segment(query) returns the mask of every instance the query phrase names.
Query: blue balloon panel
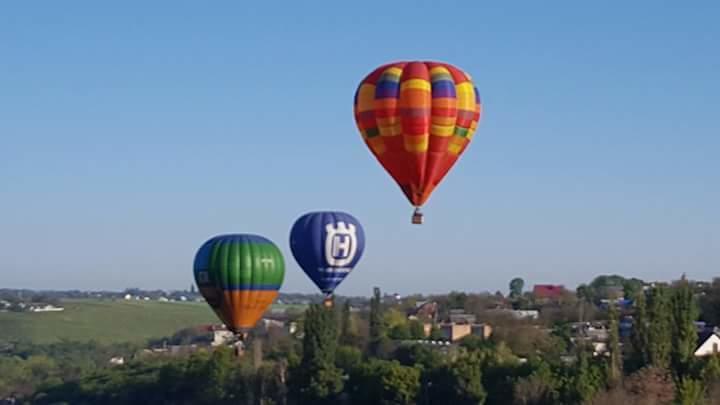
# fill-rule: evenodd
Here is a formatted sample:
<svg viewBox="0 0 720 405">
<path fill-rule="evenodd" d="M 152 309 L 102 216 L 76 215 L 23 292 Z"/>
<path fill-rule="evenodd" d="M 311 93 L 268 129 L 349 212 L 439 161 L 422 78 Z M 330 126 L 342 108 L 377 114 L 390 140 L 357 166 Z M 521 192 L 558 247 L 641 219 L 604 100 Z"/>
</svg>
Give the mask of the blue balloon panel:
<svg viewBox="0 0 720 405">
<path fill-rule="evenodd" d="M 324 294 L 331 294 L 334 290 L 356 266 L 362 256 L 365 245 L 365 237 L 363 228 L 357 219 L 348 213 L 332 211 L 306 213 L 295 221 L 290 233 L 290 245 L 293 256 L 301 268 Z"/>
</svg>

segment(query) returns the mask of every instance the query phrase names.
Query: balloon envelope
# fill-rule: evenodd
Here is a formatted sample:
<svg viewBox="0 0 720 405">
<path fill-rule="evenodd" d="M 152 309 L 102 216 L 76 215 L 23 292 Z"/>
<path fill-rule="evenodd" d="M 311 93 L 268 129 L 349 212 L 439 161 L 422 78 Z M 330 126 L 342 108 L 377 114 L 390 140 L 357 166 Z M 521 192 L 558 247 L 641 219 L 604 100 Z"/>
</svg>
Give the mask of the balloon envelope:
<svg viewBox="0 0 720 405">
<path fill-rule="evenodd" d="M 299 265 L 320 290 L 326 294 L 331 294 L 334 290 L 355 267 L 363 254 L 365 245 L 365 236 L 363 228 L 357 219 L 348 213 L 332 211 L 306 213 L 295 221 L 290 233 L 290 245 L 292 253 Z"/>
<path fill-rule="evenodd" d="M 194 262 L 194 277 L 199 290 L 210 306 L 229 329 L 236 333 L 252 329 L 275 299 L 284 279 L 285 267 L 283 256 L 275 244 L 263 236 L 248 234 L 230 234 L 217 236 L 204 243 L 197 252 Z"/>
<path fill-rule="evenodd" d="M 354 102 L 354 113 L 357 126 L 366 144 L 380 163 L 398 184 L 409 201 L 417 207 L 424 204 L 467 147 L 475 132 L 481 113 L 481 104 L 478 92 L 469 75 L 458 68 L 447 63 L 414 61 L 392 63 L 380 66 L 363 79 L 356 91 Z"/>
</svg>

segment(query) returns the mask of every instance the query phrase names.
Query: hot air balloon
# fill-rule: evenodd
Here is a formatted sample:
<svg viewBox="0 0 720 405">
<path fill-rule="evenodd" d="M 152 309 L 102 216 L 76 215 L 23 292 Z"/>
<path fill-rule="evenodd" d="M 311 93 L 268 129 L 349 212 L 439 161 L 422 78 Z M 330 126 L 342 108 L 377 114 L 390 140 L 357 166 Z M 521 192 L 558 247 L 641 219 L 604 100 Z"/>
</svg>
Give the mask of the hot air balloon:
<svg viewBox="0 0 720 405">
<path fill-rule="evenodd" d="M 354 114 L 357 126 L 366 144 L 375 157 L 400 187 L 407 198 L 415 207 L 412 222 L 419 225 L 424 221 L 420 209 L 466 149 L 475 132 L 481 113 L 481 104 L 478 92 L 469 75 L 458 68 L 447 63 L 422 61 L 403 61 L 380 66 L 363 79 L 356 91 L 354 101 Z"/>
<path fill-rule="evenodd" d="M 247 336 L 248 331 L 252 329 L 277 296 L 284 279 L 285 265 L 281 252 L 274 243 L 262 236 L 250 234 L 229 234 L 214 237 L 205 242 L 199 249 L 194 259 L 194 276 L 199 291 L 207 302 L 227 328 L 243 339 Z"/>
<path fill-rule="evenodd" d="M 293 255 L 298 264 L 325 296 L 325 305 L 331 306 L 333 290 L 342 282 L 358 263 L 363 253 L 365 244 L 365 237 L 363 228 L 357 219 L 348 213 L 335 211 L 309 212 L 298 218 L 292 227 L 290 234 L 290 246 Z"/>
</svg>

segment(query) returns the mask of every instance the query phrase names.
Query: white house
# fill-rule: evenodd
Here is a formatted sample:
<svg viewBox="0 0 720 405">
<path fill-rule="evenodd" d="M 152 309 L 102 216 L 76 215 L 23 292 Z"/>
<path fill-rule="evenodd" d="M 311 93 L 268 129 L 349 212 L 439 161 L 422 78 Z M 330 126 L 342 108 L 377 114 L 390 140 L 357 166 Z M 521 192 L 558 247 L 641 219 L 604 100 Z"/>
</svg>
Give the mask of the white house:
<svg viewBox="0 0 720 405">
<path fill-rule="evenodd" d="M 487 312 L 491 313 L 502 314 L 506 314 L 510 315 L 516 319 L 538 319 L 539 315 L 539 310 L 523 310 L 501 309 L 494 309 Z"/>
<path fill-rule="evenodd" d="M 233 340 L 235 336 L 231 331 L 220 329 L 214 329 L 213 332 L 213 341 L 211 342 L 211 346 L 216 346 L 223 345 Z"/>
<path fill-rule="evenodd" d="M 64 307 L 56 307 L 52 305 L 48 304 L 47 305 L 40 307 L 41 306 L 36 307 L 34 306 L 29 309 L 33 312 L 55 312 L 64 311 Z"/>
<path fill-rule="evenodd" d="M 694 355 L 698 357 L 706 356 L 714 354 L 720 352 L 720 337 L 717 333 L 713 332 L 706 336 L 703 341 L 701 336 L 699 347 L 695 350 Z"/>
</svg>

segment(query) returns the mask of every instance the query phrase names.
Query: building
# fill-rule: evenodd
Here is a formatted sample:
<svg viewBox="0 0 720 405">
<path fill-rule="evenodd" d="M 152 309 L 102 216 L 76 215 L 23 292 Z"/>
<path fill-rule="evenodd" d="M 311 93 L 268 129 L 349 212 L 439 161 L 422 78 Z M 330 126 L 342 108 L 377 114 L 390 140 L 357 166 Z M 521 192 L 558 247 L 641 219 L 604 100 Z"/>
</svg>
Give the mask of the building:
<svg viewBox="0 0 720 405">
<path fill-rule="evenodd" d="M 432 301 L 420 301 L 422 302 L 417 302 L 415 307 L 408 311 L 408 319 L 414 320 L 414 319 L 431 322 L 435 322 L 437 318 L 438 306 L 436 302 Z"/>
<path fill-rule="evenodd" d="M 461 323 L 472 324 L 476 322 L 476 316 L 473 314 L 469 314 L 465 313 L 463 309 L 451 309 L 449 312 L 449 319 L 451 323 Z"/>
<path fill-rule="evenodd" d="M 560 300 L 567 290 L 565 289 L 563 285 L 541 284 L 536 284 L 533 288 L 533 294 L 536 300 L 540 302 L 545 301 L 556 301 Z"/>
<path fill-rule="evenodd" d="M 440 330 L 444 339 L 453 342 L 457 341 L 472 333 L 472 328 L 470 324 L 463 324 L 447 323 L 439 325 Z"/>
<path fill-rule="evenodd" d="M 58 307 L 48 304 L 47 305 L 39 306 L 34 306 L 34 305 L 29 308 L 29 311 L 34 312 L 57 312 L 64 311 L 64 307 Z"/>
<path fill-rule="evenodd" d="M 698 342 L 700 343 L 694 353 L 695 357 L 702 357 L 711 355 L 716 354 L 720 351 L 720 337 L 715 329 L 711 331 L 703 332 L 699 335 Z"/>
<path fill-rule="evenodd" d="M 476 336 L 478 336 L 484 339 L 489 339 L 492 333 L 492 328 L 489 324 L 483 323 L 479 323 L 481 324 L 473 324 L 472 327 L 471 333 Z"/>
<path fill-rule="evenodd" d="M 507 315 L 511 316 L 516 319 L 530 319 L 534 320 L 539 318 L 539 310 L 516 310 L 510 309 L 499 308 L 486 311 L 490 314 L 503 315 Z"/>
<path fill-rule="evenodd" d="M 478 324 L 462 323 L 445 323 L 438 325 L 444 339 L 453 342 L 460 340 L 467 336 L 472 335 L 478 336 L 484 339 L 488 339 L 492 333 L 492 329 L 490 325 L 483 323 Z"/>
<path fill-rule="evenodd" d="M 213 330 L 213 339 L 210 346 L 219 346 L 227 344 L 231 342 L 235 339 L 235 335 L 230 330 L 222 329 L 218 328 Z"/>
</svg>

